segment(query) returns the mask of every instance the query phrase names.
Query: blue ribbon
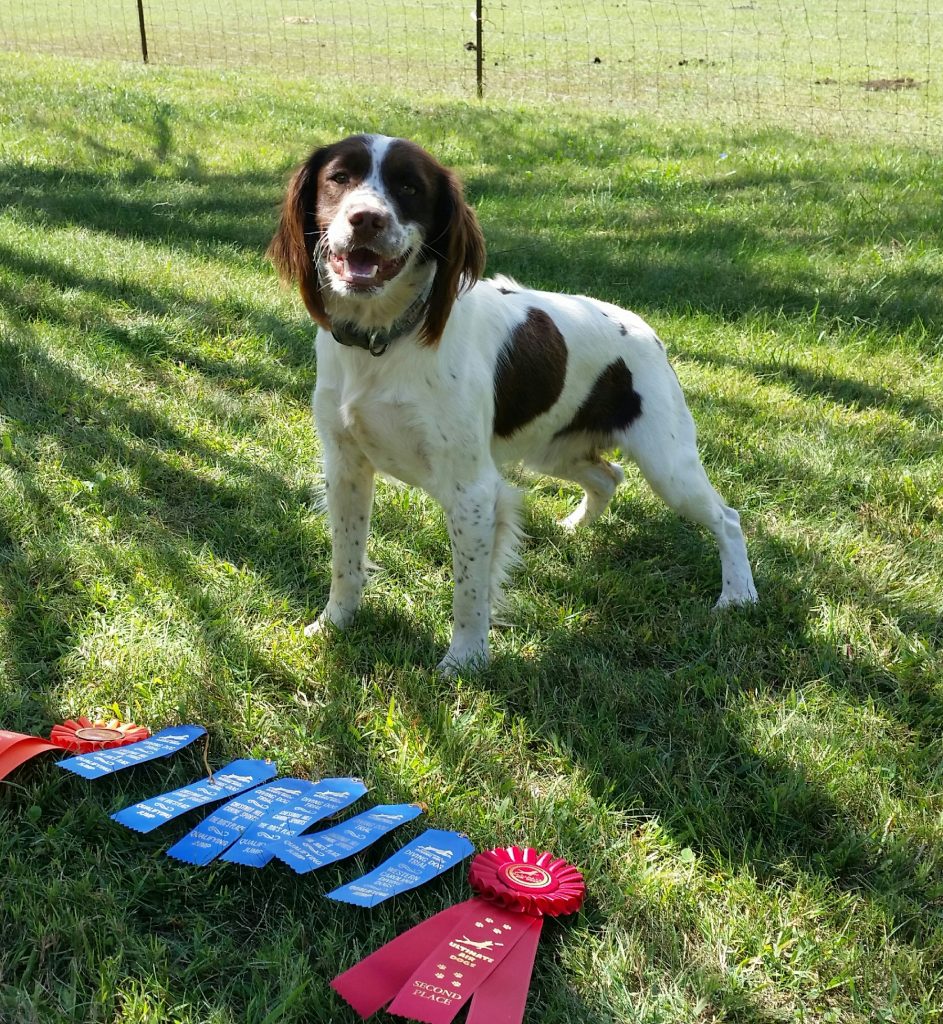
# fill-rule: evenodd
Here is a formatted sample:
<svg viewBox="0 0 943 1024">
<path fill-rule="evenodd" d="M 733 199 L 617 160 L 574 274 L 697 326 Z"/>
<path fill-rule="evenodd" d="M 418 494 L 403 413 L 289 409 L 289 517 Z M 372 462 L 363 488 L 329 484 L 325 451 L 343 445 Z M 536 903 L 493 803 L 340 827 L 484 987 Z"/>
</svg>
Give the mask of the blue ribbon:
<svg viewBox="0 0 943 1024">
<path fill-rule="evenodd" d="M 252 788 L 276 775 L 277 767 L 273 762 L 253 759 L 238 759 L 215 773 L 213 777 L 143 801 L 115 813 L 111 817 L 120 823 L 139 832 L 148 833 L 168 821 L 192 809 L 233 796 Z"/>
<path fill-rule="evenodd" d="M 169 756 L 184 748 L 207 731 L 200 725 L 185 725 L 165 728 L 149 738 L 118 748 L 100 750 L 78 755 L 59 761 L 58 766 L 87 779 L 96 779 L 128 767 L 161 757 Z"/>
<path fill-rule="evenodd" d="M 328 893 L 328 898 L 364 907 L 372 907 L 395 895 L 420 886 L 462 861 L 474 852 L 474 846 L 468 838 L 455 832 L 429 829 L 403 847 L 373 871 Z"/>
<path fill-rule="evenodd" d="M 340 811 L 355 802 L 367 792 L 367 788 L 359 779 L 345 778 L 328 778 L 316 783 L 306 783 L 303 795 L 286 807 L 274 809 L 254 825 L 248 828 L 235 844 L 222 854 L 221 860 L 251 867 L 263 867 L 274 858 L 273 846 L 281 840 L 297 836 L 313 824 Z"/>
<path fill-rule="evenodd" d="M 246 829 L 266 816 L 296 802 L 313 784 L 304 780 L 288 778 L 267 783 L 231 800 L 205 818 L 200 824 L 167 851 L 168 856 L 196 865 L 206 865 L 238 840 Z"/>
<path fill-rule="evenodd" d="M 271 847 L 275 855 L 298 873 L 303 874 L 356 854 L 396 827 L 422 814 L 422 808 L 414 804 L 395 805 L 379 805 L 329 829 L 307 836 L 282 840 Z"/>
</svg>

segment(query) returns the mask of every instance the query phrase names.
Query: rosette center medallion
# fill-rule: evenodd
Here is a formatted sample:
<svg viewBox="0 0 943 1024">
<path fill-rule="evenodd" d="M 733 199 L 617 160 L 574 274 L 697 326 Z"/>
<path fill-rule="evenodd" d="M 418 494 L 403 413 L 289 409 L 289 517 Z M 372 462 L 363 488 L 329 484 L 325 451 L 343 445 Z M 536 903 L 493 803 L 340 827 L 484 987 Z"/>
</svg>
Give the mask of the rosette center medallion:
<svg viewBox="0 0 943 1024">
<path fill-rule="evenodd" d="M 535 864 L 519 863 L 509 863 L 498 869 L 497 876 L 512 888 L 533 893 L 544 893 L 553 891 L 559 888 L 559 882 L 550 871 L 543 867 Z"/>
</svg>

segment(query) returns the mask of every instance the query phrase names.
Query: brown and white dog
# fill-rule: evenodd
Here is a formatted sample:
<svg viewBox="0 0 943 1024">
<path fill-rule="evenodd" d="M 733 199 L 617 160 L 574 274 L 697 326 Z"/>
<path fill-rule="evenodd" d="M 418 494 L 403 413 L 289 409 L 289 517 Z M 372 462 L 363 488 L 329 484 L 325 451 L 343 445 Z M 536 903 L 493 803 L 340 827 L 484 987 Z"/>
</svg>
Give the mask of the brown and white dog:
<svg viewBox="0 0 943 1024">
<path fill-rule="evenodd" d="M 327 506 L 333 543 L 331 589 L 327 605 L 307 632 L 348 625 L 361 602 L 375 471 L 423 488 L 443 506 L 452 547 L 454 582 L 452 642 L 439 668 L 447 672 L 487 661 L 489 624 L 520 536 L 518 492 L 502 478 L 502 467 L 517 463 L 579 484 L 586 492 L 578 508 L 561 523 L 567 530 L 593 522 L 606 508 L 624 473 L 602 453 L 617 448 L 634 460 L 652 487 L 674 510 L 711 530 L 719 546 L 723 586 L 716 607 L 755 602 L 757 597 L 738 514 L 724 503 L 709 482 L 698 455 L 693 422 L 660 340 L 647 324 L 630 312 L 594 299 L 529 290 L 508 279 L 481 280 L 486 250 L 480 228 L 455 176 L 413 142 L 362 134 L 316 150 L 293 176 L 269 254 L 282 276 L 298 282 L 306 308 L 319 325 L 313 410 L 323 449 Z"/>
</svg>

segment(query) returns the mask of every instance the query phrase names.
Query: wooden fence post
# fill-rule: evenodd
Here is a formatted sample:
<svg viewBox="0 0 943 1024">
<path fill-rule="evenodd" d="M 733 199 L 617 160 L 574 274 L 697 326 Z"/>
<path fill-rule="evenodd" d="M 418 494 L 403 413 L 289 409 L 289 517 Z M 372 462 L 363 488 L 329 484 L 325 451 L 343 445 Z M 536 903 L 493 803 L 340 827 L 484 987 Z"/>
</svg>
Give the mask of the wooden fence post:
<svg viewBox="0 0 943 1024">
<path fill-rule="evenodd" d="M 137 0 L 138 15 L 139 23 L 141 45 L 141 49 L 144 63 L 148 64 L 148 54 L 146 32 L 144 11 L 143 0 Z"/>
<path fill-rule="evenodd" d="M 476 7 L 475 11 L 476 23 L 476 81 L 477 97 L 480 101 L 483 97 L 483 4 L 482 0 L 476 0 Z"/>
</svg>

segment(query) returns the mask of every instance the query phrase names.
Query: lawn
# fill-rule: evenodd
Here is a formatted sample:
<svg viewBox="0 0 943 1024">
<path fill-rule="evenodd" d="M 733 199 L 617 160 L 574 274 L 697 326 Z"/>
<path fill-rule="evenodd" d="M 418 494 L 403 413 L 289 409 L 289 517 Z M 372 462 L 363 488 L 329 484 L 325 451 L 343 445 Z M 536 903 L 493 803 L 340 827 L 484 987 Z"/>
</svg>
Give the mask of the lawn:
<svg viewBox="0 0 943 1024">
<path fill-rule="evenodd" d="M 581 915 L 545 929 L 528 1009 L 529 1024 L 628 1022 L 929 1022 L 943 1018 L 943 293 L 943 164 L 921 147 L 566 108 L 512 106 L 365 88 L 301 89 L 264 72 L 193 71 L 3 55 L 0 74 L 0 727 L 40 734 L 69 714 L 111 710 L 152 726 L 199 721 L 210 729 L 209 761 L 271 756 L 285 775 L 362 775 L 374 802 L 424 800 L 427 825 L 466 831 L 479 848 L 515 842 L 554 850 L 584 868 L 590 895 Z M 601 523 L 571 539 L 554 526 L 578 495 L 548 479 L 529 479 L 524 562 L 511 590 L 511 625 L 493 634 L 493 667 L 449 682 L 431 671 L 447 646 L 452 572 L 442 514 L 422 493 L 380 484 L 370 554 L 381 565 L 350 633 L 309 641 L 302 633 L 328 595 L 328 540 L 317 488 L 318 443 L 309 421 L 313 327 L 263 258 L 287 175 L 312 145 L 361 129 L 412 136 L 462 173 L 489 243 L 489 268 L 542 287 L 592 293 L 635 309 L 658 329 L 689 397 L 710 477 L 742 514 L 762 602 L 757 609 L 712 615 L 720 574 L 712 541 L 665 510 L 633 472 Z M 461 871 L 369 913 L 322 899 L 421 830 L 417 821 L 364 855 L 302 879 L 283 868 L 183 867 L 163 853 L 200 815 L 139 837 L 108 820 L 116 809 L 204 774 L 200 749 L 89 784 L 38 758 L 0 785 L 0 1019 L 5 1023 L 343 1024 L 358 1019 L 328 990 L 328 979 L 408 926 L 469 894 Z"/>
</svg>

